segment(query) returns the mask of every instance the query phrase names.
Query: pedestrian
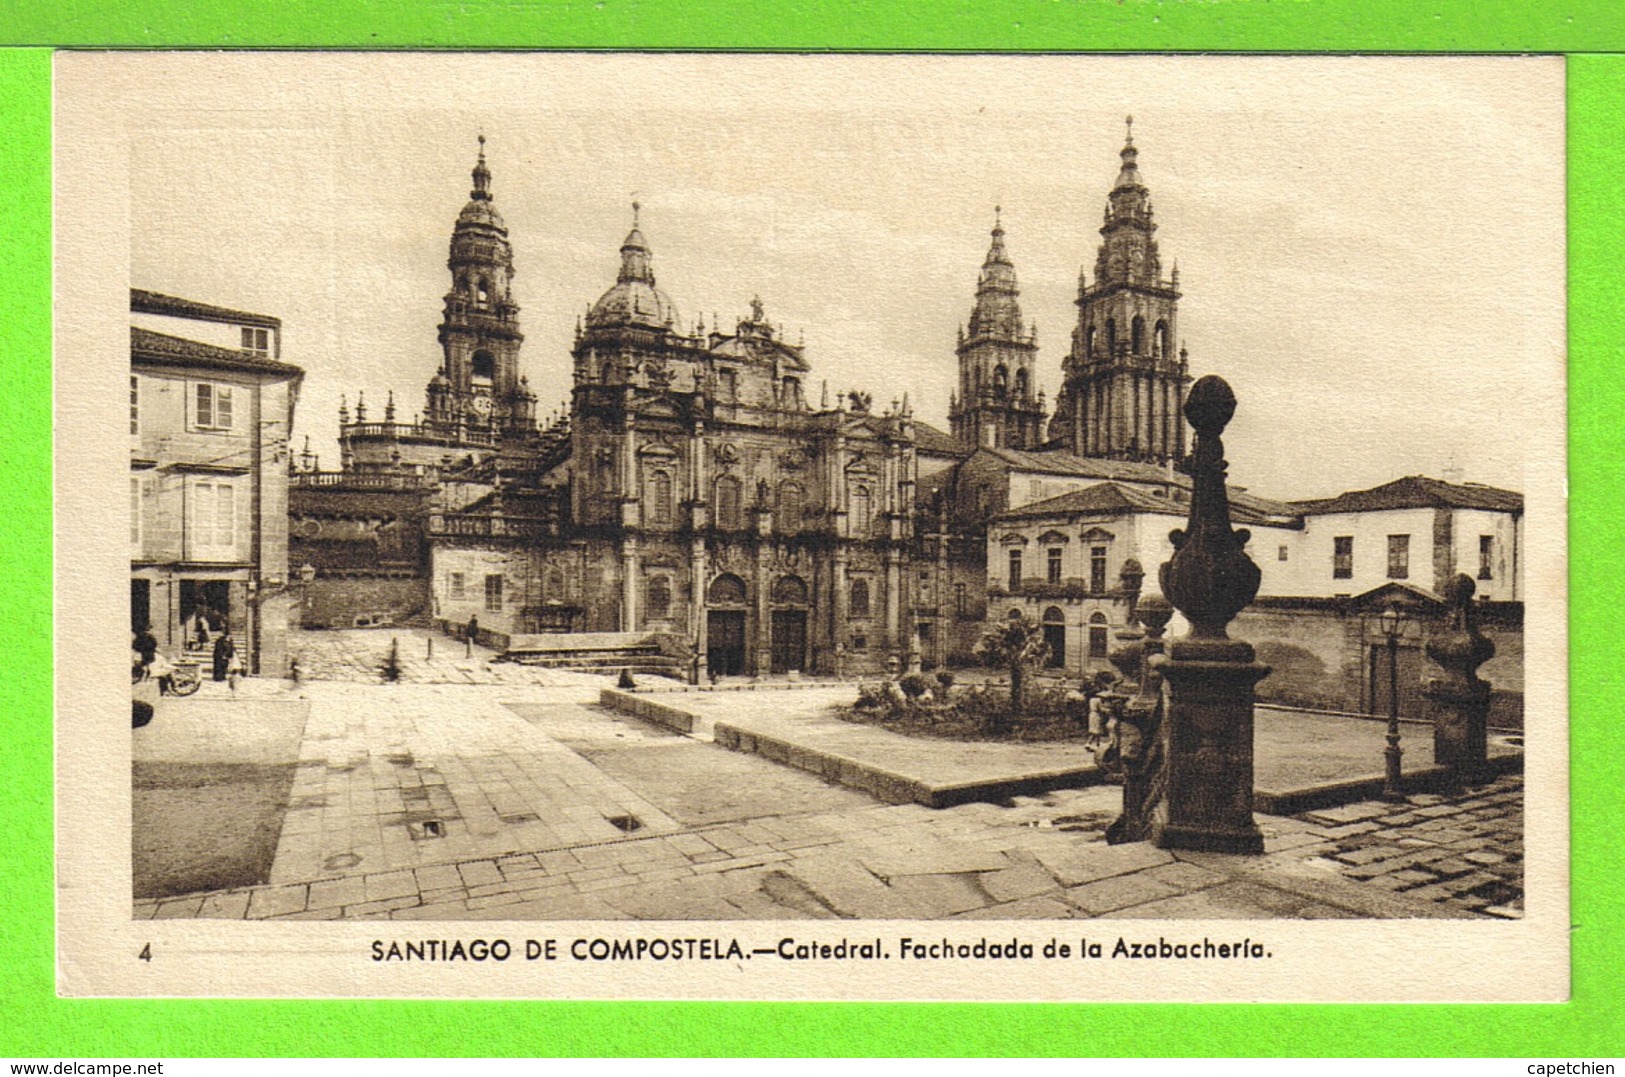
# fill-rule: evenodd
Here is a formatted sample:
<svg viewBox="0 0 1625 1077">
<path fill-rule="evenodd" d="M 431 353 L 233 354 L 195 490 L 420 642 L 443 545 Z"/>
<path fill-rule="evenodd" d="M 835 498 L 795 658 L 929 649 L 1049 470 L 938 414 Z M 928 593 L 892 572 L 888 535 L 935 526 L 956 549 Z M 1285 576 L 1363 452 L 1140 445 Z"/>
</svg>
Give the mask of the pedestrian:
<svg viewBox="0 0 1625 1077">
<path fill-rule="evenodd" d="M 478 622 L 477 615 L 471 615 L 467 624 L 466 639 L 469 643 L 474 643 L 478 641 Z"/>
<path fill-rule="evenodd" d="M 228 633 L 223 632 L 215 641 L 212 657 L 213 661 L 212 670 L 213 679 L 218 683 L 227 680 L 229 666 L 235 654 L 235 648 Z"/>
<path fill-rule="evenodd" d="M 210 638 L 209 623 L 201 606 L 195 610 L 195 616 L 193 626 L 193 638 L 197 646 L 201 648 L 207 645 Z"/>
<path fill-rule="evenodd" d="M 151 661 L 147 663 L 148 674 L 156 680 L 160 696 L 173 694 L 173 682 L 174 666 L 162 653 L 155 651 Z"/>
<path fill-rule="evenodd" d="M 243 673 L 243 666 L 241 656 L 233 649 L 227 663 L 227 679 L 231 692 L 235 694 L 238 682 Z"/>
<path fill-rule="evenodd" d="M 134 636 L 133 647 L 134 651 L 140 655 L 142 665 L 151 667 L 159 645 L 156 636 L 152 633 L 150 624 L 142 626 L 138 633 Z"/>
</svg>

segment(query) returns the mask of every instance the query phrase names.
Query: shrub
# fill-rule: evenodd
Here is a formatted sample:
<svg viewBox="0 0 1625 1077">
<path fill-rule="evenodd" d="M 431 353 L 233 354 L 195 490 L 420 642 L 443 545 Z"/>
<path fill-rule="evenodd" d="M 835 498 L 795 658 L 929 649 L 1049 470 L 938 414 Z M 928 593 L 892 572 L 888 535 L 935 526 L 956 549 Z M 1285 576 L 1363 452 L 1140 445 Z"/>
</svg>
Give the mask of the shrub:
<svg viewBox="0 0 1625 1077">
<path fill-rule="evenodd" d="M 900 678 L 897 683 L 904 695 L 911 701 L 919 699 L 932 688 L 931 678 L 921 673 L 909 673 Z"/>
</svg>

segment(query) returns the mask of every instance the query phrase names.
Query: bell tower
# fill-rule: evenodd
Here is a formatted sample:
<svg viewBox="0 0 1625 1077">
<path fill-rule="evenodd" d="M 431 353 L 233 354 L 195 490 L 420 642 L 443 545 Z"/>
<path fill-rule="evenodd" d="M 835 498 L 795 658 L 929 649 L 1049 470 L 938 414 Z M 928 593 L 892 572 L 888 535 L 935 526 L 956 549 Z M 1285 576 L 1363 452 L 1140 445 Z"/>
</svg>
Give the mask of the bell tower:
<svg viewBox="0 0 1625 1077">
<path fill-rule="evenodd" d="M 966 326 L 960 329 L 956 351 L 959 363 L 959 386 L 949 404 L 951 434 L 968 450 L 981 446 L 1030 450 L 1039 448 L 1044 409 L 1042 395 L 1036 384 L 1036 331 L 1023 323 L 1016 274 L 1005 247 L 1000 211 L 996 206 L 990 247 L 980 272 L 973 309 Z"/>
<path fill-rule="evenodd" d="M 510 287 L 514 271 L 507 226 L 494 205 L 482 134 L 470 198 L 455 222 L 447 265 L 452 277 L 438 334 L 443 353 L 443 364 L 428 386 L 428 420 L 438 425 L 458 425 L 495 434 L 534 426 L 534 399 L 518 370 L 519 349 L 523 339 Z"/>
<path fill-rule="evenodd" d="M 1080 455 L 1164 463 L 1185 456 L 1185 434 L 1182 409 L 1190 380 L 1185 352 L 1177 342 L 1178 270 L 1163 278 L 1149 193 L 1139 174 L 1130 116 L 1118 177 L 1108 196 L 1092 286 L 1080 270 L 1078 299 L 1079 319 L 1064 366 L 1064 388 L 1050 436 Z"/>
</svg>

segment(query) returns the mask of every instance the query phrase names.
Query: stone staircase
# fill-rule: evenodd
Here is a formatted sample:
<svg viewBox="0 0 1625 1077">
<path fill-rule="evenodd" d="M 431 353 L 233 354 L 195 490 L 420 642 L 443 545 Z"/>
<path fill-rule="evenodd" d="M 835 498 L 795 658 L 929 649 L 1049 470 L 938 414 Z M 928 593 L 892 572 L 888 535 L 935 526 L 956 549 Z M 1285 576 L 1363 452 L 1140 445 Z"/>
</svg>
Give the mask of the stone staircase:
<svg viewBox="0 0 1625 1077">
<path fill-rule="evenodd" d="M 656 674 L 685 680 L 689 664 L 683 659 L 663 653 L 658 640 L 647 633 L 559 633 L 519 635 L 512 636 L 502 658 L 508 661 L 534 667 L 595 672 L 629 669 L 635 674 Z"/>
<path fill-rule="evenodd" d="M 181 653 L 180 661 L 198 664 L 205 677 L 211 676 L 213 664 L 213 642 L 200 647 L 189 641 Z M 246 638 L 240 633 L 230 633 L 237 654 L 246 668 Z"/>
</svg>

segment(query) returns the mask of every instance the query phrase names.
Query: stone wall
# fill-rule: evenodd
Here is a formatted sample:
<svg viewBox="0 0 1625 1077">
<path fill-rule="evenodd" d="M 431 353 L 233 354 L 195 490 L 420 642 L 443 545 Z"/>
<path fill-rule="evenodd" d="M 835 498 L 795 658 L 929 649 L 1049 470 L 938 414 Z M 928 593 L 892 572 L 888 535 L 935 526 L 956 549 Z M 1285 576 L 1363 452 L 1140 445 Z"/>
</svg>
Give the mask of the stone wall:
<svg viewBox="0 0 1625 1077">
<path fill-rule="evenodd" d="M 422 623 L 429 613 L 429 587 L 427 579 L 414 576 L 345 577 L 322 577 L 305 584 L 296 584 L 295 589 L 303 591 L 303 602 L 299 612 L 300 624 L 306 628 L 347 628 L 356 626 L 359 619 L 386 619 L 394 624 Z"/>
<path fill-rule="evenodd" d="M 1371 612 L 1334 599 L 1262 599 L 1242 612 L 1230 626 L 1230 635 L 1254 645 L 1258 659 L 1273 670 L 1257 687 L 1258 700 L 1285 705 L 1360 713 L 1370 710 L 1365 682 L 1368 649 L 1374 642 Z M 1492 686 L 1491 725 L 1503 728 L 1521 728 L 1523 705 L 1523 647 L 1521 607 L 1514 603 L 1492 603 L 1479 607 L 1480 629 L 1496 644 L 1496 656 L 1478 671 Z M 1425 624 L 1412 622 L 1401 647 L 1414 649 L 1423 645 L 1425 635 L 1445 629 L 1443 608 Z M 1425 658 L 1419 660 L 1420 677 L 1442 676 L 1442 671 Z"/>
</svg>

